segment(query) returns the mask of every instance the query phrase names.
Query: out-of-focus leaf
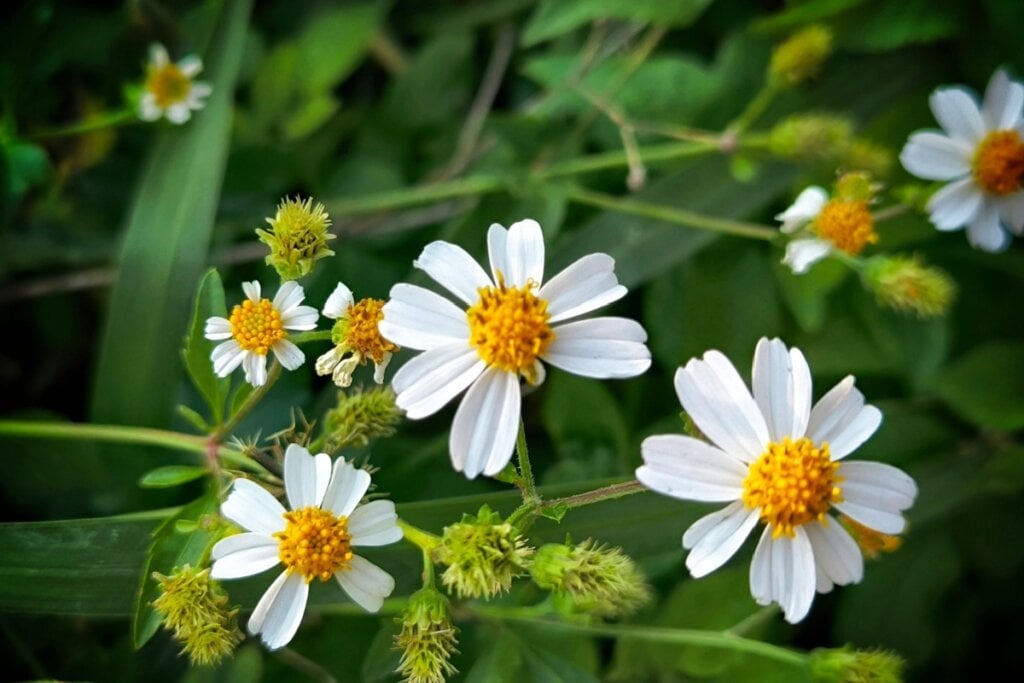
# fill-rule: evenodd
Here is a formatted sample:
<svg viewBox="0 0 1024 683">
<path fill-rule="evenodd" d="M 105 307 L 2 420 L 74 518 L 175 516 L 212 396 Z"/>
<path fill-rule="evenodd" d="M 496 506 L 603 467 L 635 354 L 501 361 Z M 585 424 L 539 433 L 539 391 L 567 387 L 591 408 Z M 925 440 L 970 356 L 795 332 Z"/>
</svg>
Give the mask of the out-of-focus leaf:
<svg viewBox="0 0 1024 683">
<path fill-rule="evenodd" d="M 394 640 L 400 629 L 399 625 L 393 619 L 386 619 L 374 638 L 363 661 L 361 673 L 364 681 L 368 683 L 373 683 L 387 679 L 393 675 L 399 664 L 401 653 L 395 646 Z"/>
<path fill-rule="evenodd" d="M 263 679 L 263 656 L 260 646 L 256 644 L 250 644 L 241 647 L 228 659 L 221 666 L 214 668 L 208 666 L 190 667 L 182 683 L 252 683 Z"/>
<path fill-rule="evenodd" d="M 938 380 L 936 388 L 940 397 L 959 415 L 970 422 L 981 427 L 1010 431 L 1024 428 L 1024 344 L 1006 341 L 986 343 L 971 350 L 948 367 Z"/>
<path fill-rule="evenodd" d="M 204 332 L 206 320 L 213 316 L 226 317 L 225 295 L 219 274 L 215 269 L 210 269 L 201 280 L 195 299 L 194 309 L 190 331 L 187 337 L 183 354 L 185 365 L 194 384 L 209 406 L 215 424 L 220 424 L 223 414 L 224 404 L 230 385 L 228 378 L 218 378 L 214 372 L 211 355 L 215 342 L 206 339 Z"/>
<path fill-rule="evenodd" d="M 404 72 L 396 78 L 386 96 L 383 107 L 384 114 L 393 119 L 399 133 L 404 128 L 445 123 L 461 113 L 459 109 L 464 107 L 472 95 L 472 70 L 468 67 L 472 64 L 473 36 L 465 32 L 445 32 L 439 34 L 423 46 L 415 55 Z"/>
<path fill-rule="evenodd" d="M 808 23 L 828 19 L 859 5 L 863 4 L 870 0 L 810 0 L 800 3 L 792 3 L 785 11 L 776 13 L 764 19 L 755 22 L 753 26 L 754 30 L 766 32 L 779 32 L 797 29 Z"/>
<path fill-rule="evenodd" d="M 333 96 L 326 94 L 315 94 L 301 104 L 283 123 L 283 132 L 287 140 L 296 140 L 304 138 L 316 130 L 325 123 L 338 111 L 340 104 Z"/>
<path fill-rule="evenodd" d="M 636 0 L 626 3 L 615 0 L 577 0 L 573 2 L 561 2 L 557 0 L 542 0 L 525 28 L 522 41 L 527 47 L 561 35 L 591 21 L 604 18 L 610 18 L 669 25 L 683 27 L 693 22 L 711 2 L 711 0 Z"/>
<path fill-rule="evenodd" d="M 948 3 L 936 3 L 929 0 L 902 0 L 896 3 L 883 1 L 860 7 L 843 17 L 837 26 L 837 41 L 842 48 L 869 51 L 886 51 L 904 47 L 911 44 L 930 42 L 946 38 L 955 33 L 960 23 L 955 7 Z"/>
<path fill-rule="evenodd" d="M 606 385 L 565 373 L 553 372 L 546 383 L 542 419 L 553 442 L 559 444 L 578 438 L 590 442 L 601 442 L 612 446 L 616 453 L 622 452 L 627 446 L 629 437 L 627 425 L 613 395 Z"/>
<path fill-rule="evenodd" d="M 37 145 L 23 141 L 14 141 L 6 143 L 0 148 L 7 176 L 6 181 L 7 185 L 6 192 L 15 198 L 20 197 L 26 190 L 39 183 L 45 178 L 50 168 L 50 163 L 45 151 Z"/>
<path fill-rule="evenodd" d="M 369 2 L 365 3 L 348 3 L 344 6 L 321 13 L 311 18 L 306 28 L 297 40 L 298 48 L 295 74 L 298 86 L 309 94 L 319 94 L 331 89 L 351 73 L 365 55 L 377 31 L 386 2 Z"/>
<path fill-rule="evenodd" d="M 158 468 L 150 471 L 140 480 L 140 486 L 147 488 L 164 488 L 175 487 L 201 478 L 209 472 L 206 468 L 195 466 L 177 466 L 173 465 Z"/>
<path fill-rule="evenodd" d="M 488 646 L 466 674 L 466 683 L 513 683 L 522 680 L 521 673 L 523 662 L 523 653 L 518 641 L 510 638 L 503 638 L 496 635 L 487 639 Z"/>
<path fill-rule="evenodd" d="M 802 329 L 807 332 L 816 332 L 821 329 L 825 322 L 829 294 L 847 279 L 850 273 L 847 267 L 835 260 L 825 259 L 812 267 L 806 274 L 794 275 L 791 270 L 780 262 L 775 264 L 774 270 L 782 298 Z"/>
</svg>

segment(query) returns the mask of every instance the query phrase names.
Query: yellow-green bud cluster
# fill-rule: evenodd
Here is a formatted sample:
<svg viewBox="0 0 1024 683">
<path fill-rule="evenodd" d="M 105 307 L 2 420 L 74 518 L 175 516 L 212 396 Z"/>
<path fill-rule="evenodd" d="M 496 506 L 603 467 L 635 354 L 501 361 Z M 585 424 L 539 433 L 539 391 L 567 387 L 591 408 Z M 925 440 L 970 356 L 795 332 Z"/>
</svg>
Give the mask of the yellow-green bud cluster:
<svg viewBox="0 0 1024 683">
<path fill-rule="evenodd" d="M 787 117 L 774 126 L 769 137 L 770 150 L 777 156 L 811 164 L 836 164 L 849 150 L 853 140 L 853 126 L 850 120 L 842 116 L 826 113 L 806 113 Z"/>
<path fill-rule="evenodd" d="M 457 630 L 452 624 L 448 600 L 431 586 L 414 592 L 398 621 L 401 625 L 401 631 L 395 638 L 395 647 L 403 652 L 397 671 L 407 683 L 442 683 L 457 671 L 450 661 L 458 643 L 456 636 Z"/>
<path fill-rule="evenodd" d="M 339 391 L 337 405 L 325 415 L 324 428 L 328 436 L 324 448 L 331 453 L 347 447 L 361 448 L 367 446 L 372 439 L 383 438 L 393 435 L 397 424 L 401 419 L 402 413 L 395 403 L 395 393 L 389 386 L 378 387 L 367 389 L 358 388 L 349 392 Z"/>
<path fill-rule="evenodd" d="M 448 566 L 442 575 L 442 582 L 449 591 L 453 590 L 461 598 L 489 598 L 509 589 L 514 577 L 522 575 L 528 567 L 533 550 L 514 526 L 501 520 L 500 516 L 484 504 L 476 516 L 464 515 L 461 522 L 445 527 L 441 541 L 435 552 L 435 559 Z"/>
<path fill-rule="evenodd" d="M 210 569 L 198 571 L 187 565 L 176 569 L 169 577 L 154 572 L 153 577 L 158 584 L 161 594 L 151 605 L 160 614 L 163 624 L 183 646 L 183 652 L 188 654 L 193 665 L 214 665 L 230 654 L 243 637 L 236 623 L 237 608 L 229 610 L 227 597 L 215 582 L 210 579 Z"/>
<path fill-rule="evenodd" d="M 650 590 L 635 563 L 618 548 L 596 544 L 591 538 L 577 545 L 565 544 L 548 544 L 538 549 L 530 568 L 531 575 L 538 585 L 569 597 L 576 611 L 587 613 L 603 618 L 617 618 L 631 614 L 650 600 Z"/>
<path fill-rule="evenodd" d="M 923 264 L 917 257 L 879 255 L 869 260 L 864 271 L 864 277 L 870 290 L 874 293 L 880 304 L 901 312 L 912 312 L 921 318 L 939 317 L 946 314 L 956 295 L 956 285 L 947 273 L 940 269 Z"/>
<path fill-rule="evenodd" d="M 256 229 L 259 240 L 270 248 L 270 253 L 266 258 L 266 264 L 275 268 L 282 280 L 296 280 L 308 275 L 312 270 L 316 261 L 335 254 L 326 244 L 336 236 L 327 231 L 331 223 L 323 205 L 319 203 L 314 206 L 310 197 L 305 200 L 285 198 L 280 204 L 274 217 L 266 219 L 271 227 L 271 231 Z"/>
<path fill-rule="evenodd" d="M 818 75 L 825 61 L 831 52 L 833 38 L 830 29 L 820 25 L 811 25 L 794 34 L 775 48 L 772 55 L 769 70 L 769 81 L 777 87 L 787 88 L 797 86 Z"/>
<path fill-rule="evenodd" d="M 861 651 L 847 647 L 838 649 L 818 649 L 810 652 L 809 665 L 811 680 L 815 683 L 899 683 L 903 681 L 904 660 L 896 653 L 879 650 Z"/>
</svg>

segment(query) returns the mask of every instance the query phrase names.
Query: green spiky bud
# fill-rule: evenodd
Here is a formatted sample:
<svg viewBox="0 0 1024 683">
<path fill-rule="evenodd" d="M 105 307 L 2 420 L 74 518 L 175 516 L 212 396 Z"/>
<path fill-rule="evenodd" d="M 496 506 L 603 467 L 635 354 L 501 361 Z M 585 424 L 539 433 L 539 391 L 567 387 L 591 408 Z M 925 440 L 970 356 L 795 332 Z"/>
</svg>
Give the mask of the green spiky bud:
<svg viewBox="0 0 1024 683">
<path fill-rule="evenodd" d="M 848 118 L 830 113 L 805 113 L 787 117 L 775 125 L 769 135 L 769 147 L 772 153 L 778 156 L 804 163 L 815 164 L 833 164 L 849 152 L 853 139 L 853 124 Z"/>
<path fill-rule="evenodd" d="M 328 231 L 331 223 L 323 205 L 319 203 L 314 206 L 311 197 L 304 200 L 285 198 L 280 202 L 275 217 L 266 219 L 272 230 L 256 229 L 259 240 L 270 248 L 270 253 L 264 261 L 276 270 L 283 281 L 300 279 L 311 273 L 316 261 L 335 254 L 326 244 L 336 237 Z"/>
<path fill-rule="evenodd" d="M 435 552 L 435 559 L 448 566 L 442 575 L 442 582 L 449 591 L 453 590 L 461 598 L 490 598 L 509 589 L 514 577 L 524 574 L 534 551 L 514 526 L 502 520 L 500 516 L 484 504 L 476 516 L 464 515 L 461 522 L 445 527 L 440 544 Z"/>
<path fill-rule="evenodd" d="M 590 538 L 578 545 L 564 544 L 548 544 L 538 549 L 530 568 L 531 575 L 538 585 L 569 597 L 577 611 L 588 613 L 603 618 L 615 618 L 630 615 L 650 600 L 650 591 L 642 574 L 633 561 L 618 548 L 598 544 Z"/>
<path fill-rule="evenodd" d="M 209 568 L 198 571 L 187 565 L 175 569 L 169 577 L 154 572 L 153 578 L 158 584 L 160 595 L 151 605 L 160 614 L 163 626 L 172 632 L 174 638 L 183 645 L 183 652 L 188 654 L 193 665 L 211 665 L 219 663 L 224 657 L 230 655 L 243 636 L 236 623 L 237 608 L 229 609 L 227 596 L 215 581 L 211 580 Z"/>
<path fill-rule="evenodd" d="M 457 629 L 452 625 L 449 601 L 431 586 L 418 591 L 411 596 L 403 613 L 396 621 L 401 624 L 401 631 L 395 638 L 395 647 L 403 652 L 396 672 L 402 675 L 407 683 L 444 683 L 447 677 L 458 672 L 449 660 L 457 650 Z"/>
<path fill-rule="evenodd" d="M 395 405 L 395 393 L 389 386 L 375 386 L 369 389 L 357 388 L 348 392 L 339 391 L 336 406 L 325 414 L 324 428 L 328 436 L 324 449 L 332 453 L 347 447 L 361 448 L 367 446 L 371 440 L 391 436 L 402 417 L 402 411 Z"/>
<path fill-rule="evenodd" d="M 848 647 L 833 649 L 818 649 L 811 652 L 808 660 L 811 678 L 814 683 L 902 683 L 905 661 L 900 656 L 893 652 L 878 650 L 861 651 Z"/>
<path fill-rule="evenodd" d="M 912 312 L 921 318 L 931 318 L 943 316 L 947 313 L 956 295 L 956 285 L 950 276 L 943 270 L 925 265 L 916 257 L 878 255 L 869 260 L 864 271 L 864 279 L 868 287 L 875 295 L 880 304 L 901 312 Z"/>
</svg>

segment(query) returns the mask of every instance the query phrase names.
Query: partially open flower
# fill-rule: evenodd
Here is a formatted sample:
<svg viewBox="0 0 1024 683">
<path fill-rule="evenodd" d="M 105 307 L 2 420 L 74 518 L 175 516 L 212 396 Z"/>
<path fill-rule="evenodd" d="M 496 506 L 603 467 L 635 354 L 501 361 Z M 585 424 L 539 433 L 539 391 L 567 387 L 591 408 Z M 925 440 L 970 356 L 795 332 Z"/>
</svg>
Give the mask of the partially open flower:
<svg viewBox="0 0 1024 683">
<path fill-rule="evenodd" d="M 378 384 L 383 383 L 385 370 L 398 346 L 388 340 L 381 334 L 378 325 L 383 318 L 384 300 L 368 298 L 355 301 L 352 291 L 340 282 L 326 301 L 323 311 L 325 316 L 336 320 L 332 333 L 333 348 L 318 358 L 316 365 L 317 374 L 322 375 L 330 374 L 334 383 L 342 389 L 351 385 L 353 372 L 357 366 L 364 364 L 369 360 L 374 363 L 374 381 Z"/>
<path fill-rule="evenodd" d="M 295 280 L 309 275 L 317 261 L 335 253 L 326 244 L 337 237 L 329 231 L 331 223 L 323 204 L 313 205 L 311 197 L 304 200 L 285 198 L 278 207 L 275 216 L 266 220 L 271 230 L 257 229 L 256 233 L 260 241 L 270 247 L 270 253 L 264 261 L 274 268 L 283 280 Z"/>
<path fill-rule="evenodd" d="M 189 120 L 192 111 L 202 109 L 205 103 L 203 100 L 212 92 L 212 87 L 207 83 L 192 80 L 202 69 L 202 61 L 194 55 L 187 56 L 177 63 L 171 62 L 164 45 L 154 44 L 150 46 L 150 61 L 144 86 L 144 92 L 139 102 L 138 116 L 145 121 L 155 121 L 164 116 L 174 124 L 183 124 Z"/>
</svg>

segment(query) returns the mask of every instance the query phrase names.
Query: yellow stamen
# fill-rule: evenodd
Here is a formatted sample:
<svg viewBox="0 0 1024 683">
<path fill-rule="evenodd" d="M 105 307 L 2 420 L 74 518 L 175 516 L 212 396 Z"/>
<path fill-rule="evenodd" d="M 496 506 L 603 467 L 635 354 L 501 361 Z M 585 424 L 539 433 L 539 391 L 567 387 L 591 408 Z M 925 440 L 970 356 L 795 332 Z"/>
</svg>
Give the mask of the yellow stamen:
<svg viewBox="0 0 1024 683">
<path fill-rule="evenodd" d="M 383 337 L 378 330 L 378 324 L 383 318 L 383 312 L 384 300 L 367 298 L 359 301 L 350 306 L 347 311 L 346 330 L 343 342 L 350 349 L 357 352 L 364 358 L 370 358 L 376 363 L 382 363 L 386 353 L 392 353 L 398 350 L 397 346 Z"/>
<path fill-rule="evenodd" d="M 145 85 L 145 89 L 154 96 L 157 105 L 161 108 L 165 109 L 172 105 L 186 100 L 191 89 L 191 81 L 178 66 L 172 63 L 168 63 L 160 67 L 150 66 Z"/>
<path fill-rule="evenodd" d="M 743 502 L 749 509 L 759 508 L 761 520 L 772 527 L 773 537 L 794 536 L 796 527 L 814 520 L 824 521 L 831 506 L 842 501 L 841 490 L 838 484 L 843 480 L 837 473 L 840 464 L 831 460 L 828 444 L 823 442 L 819 447 L 805 437 L 794 441 L 787 437 L 782 442 L 770 443 L 765 453 L 750 467 L 748 475 L 743 484 Z"/>
<path fill-rule="evenodd" d="M 346 569 L 353 556 L 351 549 L 351 537 L 347 529 L 347 517 L 335 515 L 318 507 L 311 506 L 284 513 L 287 524 L 284 530 L 273 535 L 279 540 L 279 556 L 287 571 L 302 574 L 309 584 L 315 577 L 327 582 L 337 571 Z"/>
<path fill-rule="evenodd" d="M 831 242 L 839 249 L 849 254 L 858 255 L 867 244 L 872 244 L 878 242 L 878 237 L 873 228 L 873 219 L 869 210 L 867 201 L 832 199 L 825 205 L 814 222 L 815 231 L 823 238 Z"/>
<path fill-rule="evenodd" d="M 477 303 L 466 311 L 470 329 L 470 343 L 477 351 L 480 358 L 490 366 L 496 366 L 506 371 L 523 373 L 531 377 L 536 359 L 545 352 L 556 337 L 548 323 L 547 301 L 539 298 L 533 293 L 531 284 L 521 288 L 507 286 L 499 275 L 497 287 L 483 287 L 478 290 L 480 297 Z"/>
<path fill-rule="evenodd" d="M 280 313 L 274 309 L 270 299 L 261 299 L 258 303 L 248 299 L 241 304 L 234 306 L 230 317 L 231 331 L 233 337 L 243 349 L 254 352 L 259 355 L 266 355 L 274 343 L 286 337 L 286 333 L 283 328 Z"/>
<path fill-rule="evenodd" d="M 1009 194 L 1021 188 L 1021 182 L 1024 177 L 1024 144 L 1016 130 L 1001 130 L 989 133 L 978 146 L 973 161 L 973 174 L 976 181 L 984 190 L 992 194 L 1001 195 Z"/>
</svg>

